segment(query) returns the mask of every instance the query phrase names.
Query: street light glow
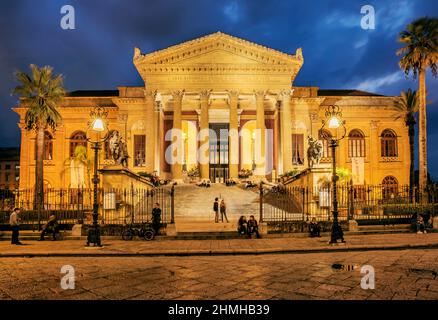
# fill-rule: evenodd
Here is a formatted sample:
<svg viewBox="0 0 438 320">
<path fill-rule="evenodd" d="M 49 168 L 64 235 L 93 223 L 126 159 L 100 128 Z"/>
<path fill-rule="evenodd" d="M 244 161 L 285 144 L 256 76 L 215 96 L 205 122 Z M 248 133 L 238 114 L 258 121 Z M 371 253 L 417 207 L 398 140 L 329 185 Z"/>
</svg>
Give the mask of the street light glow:
<svg viewBox="0 0 438 320">
<path fill-rule="evenodd" d="M 93 122 L 92 128 L 94 131 L 101 132 L 105 130 L 103 120 L 100 118 L 96 118 Z"/>
<path fill-rule="evenodd" d="M 333 117 L 330 118 L 328 126 L 330 127 L 328 128 L 335 129 L 339 128 L 340 124 L 338 117 L 333 116 Z"/>
</svg>

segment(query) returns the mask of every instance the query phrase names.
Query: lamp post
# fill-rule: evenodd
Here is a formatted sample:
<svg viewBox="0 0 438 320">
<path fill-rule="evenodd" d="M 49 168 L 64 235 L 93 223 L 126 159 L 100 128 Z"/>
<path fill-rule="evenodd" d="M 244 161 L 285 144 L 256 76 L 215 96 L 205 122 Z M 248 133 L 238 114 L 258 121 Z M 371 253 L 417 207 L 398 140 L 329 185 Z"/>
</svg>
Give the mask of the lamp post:
<svg viewBox="0 0 438 320">
<path fill-rule="evenodd" d="M 346 133 L 345 120 L 342 119 L 342 113 L 339 106 L 335 105 L 329 105 L 325 113 L 325 120 L 322 120 L 321 134 L 323 139 L 328 140 L 328 145 L 332 151 L 332 183 L 333 195 L 332 206 L 333 222 L 332 226 L 330 244 L 336 243 L 339 238 L 343 243 L 344 241 L 343 232 L 338 220 L 338 212 L 337 189 L 337 182 L 339 178 L 336 172 L 336 148 L 339 144 L 339 141 L 345 137 Z M 334 130 L 335 134 L 329 135 L 325 134 L 325 126 L 330 130 Z"/>
<path fill-rule="evenodd" d="M 93 221 L 91 226 L 89 227 L 87 241 L 86 245 L 88 246 L 92 243 L 97 246 L 101 247 L 100 231 L 100 227 L 98 223 L 99 206 L 98 199 L 98 188 L 100 180 L 98 174 L 98 161 L 99 151 L 101 148 L 101 143 L 105 141 L 107 137 L 93 141 L 91 141 L 88 137 L 88 141 L 92 142 L 92 147 L 91 147 L 94 151 L 94 165 L 92 182 L 93 184 L 93 211 L 92 215 Z M 106 130 L 105 119 L 108 113 L 104 109 L 103 107 L 97 107 L 89 113 L 92 120 L 89 129 L 90 129 L 99 135 L 102 132 Z"/>
<path fill-rule="evenodd" d="M 183 159 L 182 170 L 183 172 L 187 172 L 187 167 L 186 152 L 187 134 L 184 132 L 182 132 L 183 148 Z"/>
<path fill-rule="evenodd" d="M 255 142 L 256 134 L 254 130 L 251 135 L 251 139 L 252 153 L 252 170 L 253 172 L 256 168 L 255 157 Z"/>
</svg>

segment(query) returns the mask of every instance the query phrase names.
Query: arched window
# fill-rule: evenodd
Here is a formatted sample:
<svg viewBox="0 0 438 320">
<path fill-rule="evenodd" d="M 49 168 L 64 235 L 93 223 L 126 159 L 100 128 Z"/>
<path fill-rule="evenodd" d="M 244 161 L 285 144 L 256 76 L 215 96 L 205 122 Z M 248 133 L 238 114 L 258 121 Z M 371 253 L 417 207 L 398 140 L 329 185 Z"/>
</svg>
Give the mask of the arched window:
<svg viewBox="0 0 438 320">
<path fill-rule="evenodd" d="M 323 144 L 323 151 L 322 160 L 326 162 L 331 161 L 332 157 L 332 150 L 329 146 L 329 140 L 332 136 L 330 132 L 326 130 L 319 130 L 319 140 L 321 140 Z"/>
<path fill-rule="evenodd" d="M 384 157 L 397 157 L 398 155 L 397 136 L 394 131 L 389 129 L 386 129 L 382 132 L 381 137 L 381 156 Z"/>
<path fill-rule="evenodd" d="M 351 131 L 350 131 L 349 135 L 348 148 L 348 154 L 350 158 L 357 157 L 365 157 L 365 137 L 361 130 L 355 129 Z"/>
<path fill-rule="evenodd" d="M 73 133 L 70 138 L 70 157 L 74 157 L 75 153 L 75 150 L 77 146 L 84 146 L 86 149 L 87 145 L 87 142 L 86 133 L 82 131 L 77 131 Z"/>
<path fill-rule="evenodd" d="M 53 137 L 50 132 L 46 131 L 45 130 L 44 137 L 44 143 L 43 160 L 52 160 L 53 158 Z M 37 141 L 35 141 L 35 158 L 36 160 L 37 148 Z"/>
<path fill-rule="evenodd" d="M 382 195 L 383 199 L 391 199 L 396 197 L 398 193 L 398 182 L 396 178 L 392 176 L 387 176 L 383 179 L 382 184 Z"/>
<path fill-rule="evenodd" d="M 116 130 L 110 130 L 107 134 L 105 138 L 104 147 L 104 159 L 107 160 L 113 160 L 110 148 L 109 141 L 111 137 Z"/>
</svg>

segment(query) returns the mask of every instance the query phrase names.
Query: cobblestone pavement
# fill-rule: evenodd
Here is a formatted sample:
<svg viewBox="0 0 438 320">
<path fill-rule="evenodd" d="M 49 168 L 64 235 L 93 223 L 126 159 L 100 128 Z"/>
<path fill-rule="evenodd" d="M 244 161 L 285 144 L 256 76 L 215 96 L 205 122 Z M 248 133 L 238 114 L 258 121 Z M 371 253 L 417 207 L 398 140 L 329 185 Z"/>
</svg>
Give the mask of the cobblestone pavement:
<svg viewBox="0 0 438 320">
<path fill-rule="evenodd" d="M 194 299 L 285 299 L 289 300 L 302 299 L 438 299 L 438 251 L 434 249 L 422 250 L 312 253 L 303 255 L 287 254 L 202 257 L 106 257 L 88 258 L 84 257 L 48 258 L 8 258 L 0 259 L 0 299 Z M 74 267 L 76 277 L 74 290 L 61 290 L 60 281 L 63 276 L 60 272 L 62 265 L 70 265 Z M 375 270 L 375 289 L 363 290 L 360 285 L 361 279 L 364 275 L 359 272 L 362 265 L 371 265 Z M 358 265 L 358 268 L 352 271 L 336 270 L 331 267 L 335 263 Z"/>
<path fill-rule="evenodd" d="M 438 233 L 431 233 L 427 234 L 387 234 L 365 235 L 346 235 L 346 245 L 328 246 L 329 236 L 319 238 L 299 237 L 248 239 L 204 240 L 169 240 L 145 241 L 103 240 L 104 247 L 100 249 L 84 248 L 84 241 L 79 240 L 49 241 L 40 242 L 36 241 L 23 241 L 24 246 L 11 245 L 9 241 L 0 241 L 0 257 L 10 255 L 48 255 L 52 254 L 65 255 L 118 255 L 129 254 L 153 255 L 216 254 L 261 253 L 302 252 L 342 250 L 387 249 L 391 249 L 403 247 L 408 248 L 413 246 L 438 247 Z"/>
</svg>

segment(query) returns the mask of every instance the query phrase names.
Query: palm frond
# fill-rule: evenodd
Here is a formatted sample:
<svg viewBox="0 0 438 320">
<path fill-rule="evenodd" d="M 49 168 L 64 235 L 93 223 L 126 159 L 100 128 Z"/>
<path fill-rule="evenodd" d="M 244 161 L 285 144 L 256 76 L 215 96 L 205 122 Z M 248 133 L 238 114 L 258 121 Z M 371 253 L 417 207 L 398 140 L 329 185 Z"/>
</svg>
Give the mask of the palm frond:
<svg viewBox="0 0 438 320">
<path fill-rule="evenodd" d="M 28 130 L 38 129 L 40 127 L 49 127 L 55 130 L 62 120 L 61 114 L 57 111 L 57 105 L 65 95 L 65 91 L 63 87 L 63 80 L 62 75 L 53 76 L 53 68 L 49 66 L 45 66 L 40 68 L 33 64 L 30 65 L 31 72 L 31 76 L 23 72 L 16 72 L 16 79 L 21 84 L 13 89 L 13 93 L 20 96 L 24 101 L 28 107 L 25 117 L 25 125 Z"/>
</svg>

